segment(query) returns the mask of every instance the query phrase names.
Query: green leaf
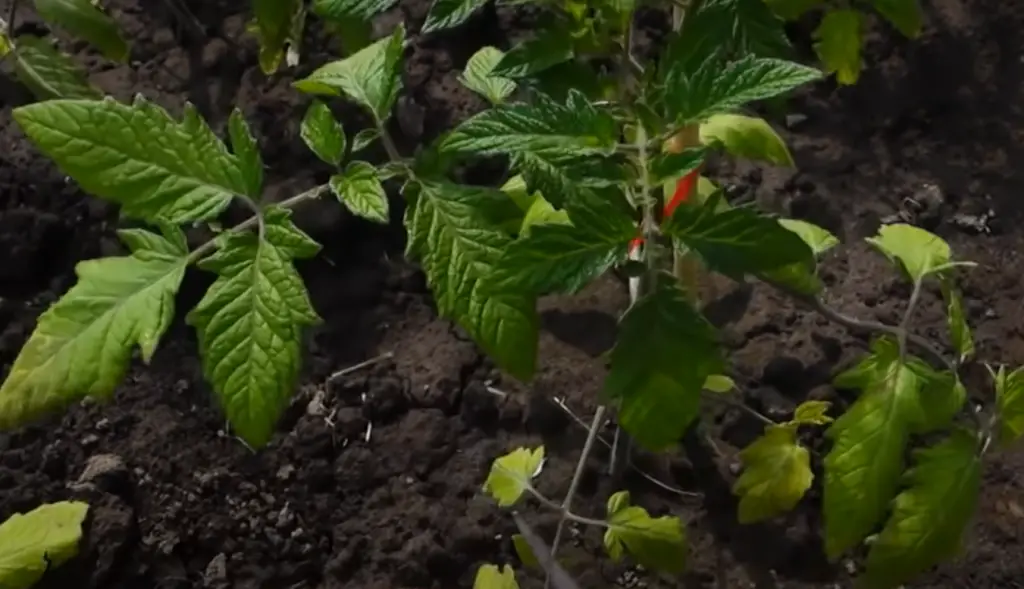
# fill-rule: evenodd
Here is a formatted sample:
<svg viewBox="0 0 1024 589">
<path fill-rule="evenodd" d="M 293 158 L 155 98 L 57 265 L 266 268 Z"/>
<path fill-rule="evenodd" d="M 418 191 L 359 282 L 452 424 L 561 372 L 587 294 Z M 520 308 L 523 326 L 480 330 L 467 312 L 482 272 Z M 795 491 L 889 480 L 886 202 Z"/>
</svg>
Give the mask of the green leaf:
<svg viewBox="0 0 1024 589">
<path fill-rule="evenodd" d="M 659 275 L 653 291 L 630 308 L 621 321 L 619 337 L 611 353 L 611 369 L 604 386 L 604 395 L 620 402 L 618 423 L 642 445 L 652 450 L 663 449 L 677 442 L 698 414 L 701 390 L 709 375 L 722 373 L 724 366 L 714 330 L 704 317 L 691 306 L 673 278 L 665 274 Z"/>
<path fill-rule="evenodd" d="M 921 409 L 921 421 L 914 425 L 914 433 L 925 433 L 948 429 L 963 408 L 967 398 L 967 391 L 955 373 L 947 370 L 938 371 L 916 357 L 908 357 L 905 362 L 919 380 L 919 394 Z"/>
<path fill-rule="evenodd" d="M 1024 436 L 1024 367 L 1019 368 L 1008 374 L 1006 373 L 1005 366 L 1002 366 L 996 376 L 995 382 L 996 402 L 1000 426 L 999 435 L 999 440 L 1002 446 L 1008 446 Z"/>
<path fill-rule="evenodd" d="M 259 198 L 262 192 L 264 177 L 263 165 L 258 142 L 253 135 L 244 117 L 239 109 L 235 108 L 230 115 L 228 127 L 232 150 L 238 161 L 246 186 L 244 194 L 255 199 Z"/>
<path fill-rule="evenodd" d="M 330 186 L 332 191 L 342 204 L 354 214 L 367 220 L 386 225 L 389 221 L 389 204 L 386 194 L 376 170 L 372 165 L 361 161 L 353 161 L 347 167 L 344 174 L 332 176 L 330 180 Z"/>
<path fill-rule="evenodd" d="M 651 181 L 656 183 L 671 179 L 673 183 L 703 164 L 707 155 L 707 149 L 703 147 L 687 148 L 680 152 L 667 152 L 659 154 L 652 159 L 650 166 Z"/>
<path fill-rule="evenodd" d="M 535 193 L 537 197 L 527 210 L 521 223 L 519 230 L 520 235 L 528 235 L 531 229 L 534 225 L 551 224 L 572 224 L 567 211 L 556 209 L 539 193 Z"/>
<path fill-rule="evenodd" d="M 508 565 L 503 565 L 500 570 L 496 565 L 490 564 L 484 564 L 478 570 L 473 585 L 473 589 L 520 589 L 515 577 L 514 570 Z"/>
<path fill-rule="evenodd" d="M 436 31 L 455 27 L 467 21 L 472 15 L 486 4 L 489 0 L 433 0 L 425 22 L 421 30 L 424 34 Z"/>
<path fill-rule="evenodd" d="M 353 138 L 351 152 L 354 153 L 358 152 L 366 148 L 380 137 L 380 131 L 375 128 L 367 128 L 359 131 Z"/>
<path fill-rule="evenodd" d="M 568 202 L 591 199 L 596 192 L 617 193 L 607 198 L 621 200 L 623 186 L 631 180 L 630 171 L 620 158 L 589 155 L 581 156 L 567 155 L 563 156 L 549 154 L 539 155 L 525 151 L 512 154 L 512 169 L 520 171 L 529 188 L 542 194 L 555 207 L 564 208 Z"/>
<path fill-rule="evenodd" d="M 717 114 L 728 113 L 751 102 L 775 97 L 822 78 L 822 74 L 819 70 L 791 62 L 770 58 L 761 58 L 748 55 L 738 60 L 724 64 L 715 57 L 710 58 L 691 76 L 677 74 L 669 77 L 666 90 L 667 115 L 678 123 L 701 122 Z"/>
<path fill-rule="evenodd" d="M 508 196 L 494 189 L 457 185 L 445 182 L 421 182 L 418 194 L 405 191 L 409 202 L 405 218 L 409 239 L 406 252 L 420 261 L 434 294 L 439 313 L 458 322 L 500 367 L 520 379 L 529 379 L 535 371 L 539 328 L 535 298 L 527 293 L 512 292 L 490 295 L 483 288 L 498 259 L 511 240 L 501 225 L 507 218 L 521 213 Z M 512 209 L 506 216 L 501 209 Z"/>
<path fill-rule="evenodd" d="M 152 221 L 163 220 L 176 224 L 209 219 L 224 211 L 235 194 L 245 194 L 248 186 L 240 163 L 191 107 L 187 108 L 182 122 L 176 122 L 161 108 L 140 97 L 130 106 L 111 100 L 54 100 L 16 108 L 13 117 L 31 141 L 87 192 L 121 205 L 126 215 Z"/>
<path fill-rule="evenodd" d="M 300 127 L 300 135 L 305 144 L 324 162 L 336 166 L 340 164 L 344 155 L 346 144 L 346 138 L 342 126 L 335 118 L 326 104 L 318 100 L 314 100 L 310 105 L 305 114 Z"/>
<path fill-rule="evenodd" d="M 762 57 L 787 57 L 791 52 L 791 45 L 788 40 L 782 19 L 774 13 L 764 0 L 727 0 L 727 4 L 734 6 L 735 23 L 733 32 L 738 44 L 738 49 L 741 54 L 750 54 Z"/>
<path fill-rule="evenodd" d="M 64 98 L 69 99 L 102 99 L 102 93 L 89 84 L 87 72 L 82 69 L 69 57 L 58 51 L 50 42 L 35 36 L 24 35 L 18 37 L 16 41 L 17 51 L 14 55 L 14 70 L 18 80 L 28 88 L 38 100 L 48 100 Z"/>
<path fill-rule="evenodd" d="M 139 230 L 129 233 L 124 242 L 134 250 L 131 256 L 105 258 L 80 262 L 76 267 L 78 282 L 39 318 L 35 329 L 15 360 L 0 390 L 0 427 L 5 428 L 25 423 L 84 397 L 108 399 L 125 374 L 135 346 L 139 347 L 143 361 L 149 363 L 161 337 L 173 320 L 175 296 L 187 265 L 187 250 L 180 232 L 174 229 L 165 237 Z"/>
<path fill-rule="evenodd" d="M 700 127 L 700 140 L 706 145 L 721 144 L 728 153 L 736 157 L 765 162 L 779 166 L 793 167 L 795 165 L 791 155 L 784 141 L 766 121 L 760 118 L 733 114 L 720 114 L 709 117 Z"/>
<path fill-rule="evenodd" d="M 494 73 L 494 69 L 505 54 L 495 47 L 486 46 L 474 53 L 467 62 L 465 69 L 459 78 L 460 82 L 469 89 L 482 95 L 494 105 L 500 104 L 516 90 L 515 82 Z"/>
<path fill-rule="evenodd" d="M 764 434 L 739 453 L 739 457 L 744 466 L 744 471 L 734 484 L 732 492 L 740 498 L 738 509 L 738 521 L 743 524 L 753 523 L 769 519 L 793 509 L 800 501 L 813 481 L 813 476 L 810 466 L 810 454 L 806 448 L 797 443 L 796 428 L 789 426 L 769 426 Z"/>
<path fill-rule="evenodd" d="M 333 20 L 341 20 L 354 19 L 365 21 L 387 10 L 396 4 L 398 0 L 313 0 L 313 10 L 315 14 L 323 18 Z"/>
<path fill-rule="evenodd" d="M 704 390 L 716 393 L 723 394 L 733 391 L 736 387 L 735 382 L 730 377 L 722 375 L 710 375 L 706 378 L 702 389 Z"/>
<path fill-rule="evenodd" d="M 252 8 L 254 16 L 255 32 L 259 40 L 259 64 L 264 74 L 271 74 L 277 71 L 285 54 L 285 50 L 291 39 L 292 26 L 298 13 L 303 10 L 303 2 L 299 0 L 252 0 Z"/>
<path fill-rule="evenodd" d="M 13 48 L 13 44 L 11 38 L 6 30 L 0 30 L 0 58 L 4 58 L 11 52 Z"/>
<path fill-rule="evenodd" d="M 518 152 L 529 152 L 538 156 L 556 157 L 579 156 L 590 154 L 611 153 L 618 141 L 618 126 L 610 114 L 595 107 L 580 93 L 573 91 L 563 105 L 543 96 L 538 96 L 535 103 L 502 105 L 482 112 L 463 122 L 446 137 L 441 146 L 442 151 L 483 155 L 514 154 Z"/>
<path fill-rule="evenodd" d="M 527 539 L 521 533 L 512 535 L 513 547 L 522 564 L 528 568 L 541 569 L 542 567 Z"/>
<path fill-rule="evenodd" d="M 197 330 L 204 373 L 217 395 L 234 430 L 251 447 L 262 447 L 270 440 L 281 412 L 287 406 L 298 378 L 301 360 L 302 328 L 320 321 L 311 304 L 303 282 L 292 263 L 292 259 L 313 257 L 321 247 L 293 225 L 286 210 L 270 206 L 263 213 L 263 236 L 253 232 L 228 233 L 223 240 L 218 251 L 200 262 L 201 269 L 217 274 L 216 280 L 196 307 L 188 314 L 187 321 Z"/>
<path fill-rule="evenodd" d="M 766 4 L 771 8 L 773 12 L 784 19 L 790 21 L 799 19 L 802 15 L 823 4 L 824 0 L 765 0 Z"/>
<path fill-rule="evenodd" d="M 784 228 L 797 234 L 811 249 L 816 257 L 819 257 L 840 243 L 835 236 L 825 229 L 811 223 L 794 219 L 779 219 L 778 221 Z"/>
<path fill-rule="evenodd" d="M 390 36 L 379 40 L 344 59 L 329 63 L 319 68 L 307 77 L 292 84 L 299 90 L 311 94 L 344 95 L 364 106 L 372 113 L 378 123 L 383 123 L 389 116 L 401 86 L 401 60 L 405 36 L 404 25 L 399 25 Z"/>
<path fill-rule="evenodd" d="M 5 589 L 29 589 L 50 569 L 58 567 L 78 554 L 83 524 L 89 509 L 88 504 L 76 501 L 63 501 L 55 503 L 44 504 L 25 514 L 15 513 L 0 525 L 0 585 Z"/>
<path fill-rule="evenodd" d="M 911 38 L 916 38 L 921 32 L 923 24 L 923 14 L 918 0 L 871 0 L 872 5 L 878 12 L 904 35 Z"/>
<path fill-rule="evenodd" d="M 664 231 L 698 253 L 711 269 L 732 276 L 777 269 L 792 264 L 813 262 L 813 252 L 799 236 L 783 227 L 777 220 L 762 215 L 750 208 L 735 208 L 715 213 L 721 195 L 714 196 L 702 205 L 684 203 L 679 206 L 665 224 Z"/>
<path fill-rule="evenodd" d="M 873 542 L 867 557 L 865 573 L 858 579 L 858 586 L 873 589 L 894 589 L 943 561 L 955 557 L 962 547 L 962 539 L 977 506 L 982 472 L 978 441 L 972 433 L 962 429 L 955 429 L 950 436 L 935 446 L 915 451 L 915 463 L 905 476 L 908 486 L 893 502 L 891 516 L 883 529 Z"/>
<path fill-rule="evenodd" d="M 531 487 L 531 482 L 540 472 L 543 467 L 545 458 L 545 450 L 542 445 L 532 450 L 522 447 L 494 460 L 483 488 L 501 507 L 508 507 L 518 502 L 524 492 Z"/>
<path fill-rule="evenodd" d="M 621 491 L 614 494 L 608 501 L 608 527 L 604 536 L 605 547 L 614 561 L 618 562 L 627 551 L 637 563 L 647 568 L 677 574 L 685 570 L 686 560 L 686 539 L 684 526 L 678 517 L 671 516 L 651 517 L 643 507 L 630 505 L 630 496 L 628 491 Z"/>
<path fill-rule="evenodd" d="M 518 79 L 535 75 L 550 68 L 573 59 L 574 55 L 572 37 L 561 27 L 555 26 L 541 30 L 536 38 L 519 43 L 507 52 L 493 69 L 493 74 L 507 78 Z"/>
<path fill-rule="evenodd" d="M 826 425 L 834 421 L 831 417 L 827 416 L 827 411 L 831 407 L 831 403 L 824 401 L 810 400 L 802 403 L 795 409 L 792 423 L 799 425 L 813 425 L 817 426 Z"/>
<path fill-rule="evenodd" d="M 127 61 L 130 49 L 127 42 L 121 34 L 117 23 L 94 3 L 90 0 L 35 0 L 35 7 L 40 17 L 50 24 L 62 28 L 77 37 L 85 40 L 97 48 L 106 57 L 114 61 L 123 62 Z"/>
<path fill-rule="evenodd" d="M 827 13 L 814 33 L 815 43 L 814 48 L 827 73 L 835 73 L 838 83 L 847 85 L 856 84 L 862 67 L 862 49 L 864 41 L 865 27 L 864 15 L 856 9 L 834 9 Z"/>
<path fill-rule="evenodd" d="M 967 322 L 966 315 L 961 296 L 950 279 L 942 280 L 942 290 L 947 312 L 947 322 L 951 343 L 959 358 L 959 362 L 964 362 L 974 355 L 975 347 L 970 327 Z"/>
<path fill-rule="evenodd" d="M 951 251 L 949 246 L 943 239 L 923 229 L 907 224 L 891 224 L 880 227 L 878 235 L 866 240 L 899 267 L 912 282 L 918 282 L 928 275 L 947 269 L 951 262 Z"/>
</svg>

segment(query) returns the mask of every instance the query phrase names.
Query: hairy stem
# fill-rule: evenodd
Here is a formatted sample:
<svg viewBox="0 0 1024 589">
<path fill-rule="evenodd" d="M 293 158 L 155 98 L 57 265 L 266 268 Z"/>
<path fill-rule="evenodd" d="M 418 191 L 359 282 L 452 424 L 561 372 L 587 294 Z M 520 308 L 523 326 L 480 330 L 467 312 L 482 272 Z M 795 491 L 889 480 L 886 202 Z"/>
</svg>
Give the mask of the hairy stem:
<svg viewBox="0 0 1024 589">
<path fill-rule="evenodd" d="M 383 145 L 390 159 L 394 162 L 402 162 L 402 157 L 389 133 L 387 131 L 383 123 L 384 122 L 377 122 L 377 127 Z"/>
</svg>

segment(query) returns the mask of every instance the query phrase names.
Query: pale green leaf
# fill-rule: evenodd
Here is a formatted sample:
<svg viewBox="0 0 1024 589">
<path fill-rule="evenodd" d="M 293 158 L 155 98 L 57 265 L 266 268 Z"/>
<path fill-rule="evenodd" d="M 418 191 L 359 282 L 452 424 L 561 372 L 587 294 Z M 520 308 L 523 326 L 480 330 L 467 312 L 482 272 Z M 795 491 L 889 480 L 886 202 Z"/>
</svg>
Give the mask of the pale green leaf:
<svg viewBox="0 0 1024 589">
<path fill-rule="evenodd" d="M 130 106 L 111 100 L 56 100 L 20 107 L 14 110 L 14 118 L 31 141 L 87 192 L 121 205 L 126 215 L 147 220 L 165 220 L 174 224 L 209 219 L 224 211 L 235 194 L 245 194 L 248 186 L 240 163 L 191 107 L 187 108 L 182 122 L 174 121 L 166 111 L 140 97 Z"/>
<path fill-rule="evenodd" d="M 702 389 L 708 391 L 721 394 L 729 393 L 736 388 L 735 382 L 730 377 L 723 375 L 709 375 L 705 380 Z"/>
<path fill-rule="evenodd" d="M 326 104 L 318 100 L 314 100 L 307 109 L 300 127 L 300 135 L 305 144 L 324 162 L 336 166 L 340 164 L 344 155 L 346 144 L 346 138 L 342 126 L 335 118 Z"/>
<path fill-rule="evenodd" d="M 685 529 L 679 518 L 672 516 L 651 517 L 643 507 L 631 505 L 628 491 L 622 491 L 614 494 L 609 500 L 608 521 L 609 526 L 604 535 L 605 547 L 613 560 L 620 561 L 626 551 L 638 564 L 651 569 L 672 573 L 681 573 L 685 568 L 687 555 Z"/>
<path fill-rule="evenodd" d="M 37 99 L 44 100 L 61 99 L 102 99 L 102 93 L 89 84 L 86 71 L 78 66 L 71 58 L 57 50 L 49 41 L 30 35 L 18 36 L 16 43 L 18 50 L 14 55 L 13 66 L 18 80 L 28 88 Z"/>
<path fill-rule="evenodd" d="M 501 569 L 492 564 L 484 564 L 478 570 L 473 585 L 473 589 L 520 589 L 515 577 L 514 570 L 508 565 L 503 565 Z"/>
<path fill-rule="evenodd" d="M 55 503 L 44 504 L 26 513 L 16 513 L 0 524 L 0 587 L 7 589 L 29 589 L 50 569 L 58 567 L 78 554 L 83 525 L 89 509 L 88 504 L 76 501 L 63 501 Z"/>
<path fill-rule="evenodd" d="M 41 17 L 50 24 L 65 29 L 74 36 L 85 40 L 97 48 L 106 58 L 120 62 L 126 62 L 130 50 L 127 42 L 121 34 L 117 23 L 91 0 L 34 0 L 36 10 Z"/>
<path fill-rule="evenodd" d="M 380 131 L 375 128 L 368 128 L 358 131 L 352 141 L 351 153 L 356 153 L 366 148 L 380 137 Z"/>
<path fill-rule="evenodd" d="M 12 51 L 13 45 L 11 38 L 6 30 L 0 30 L 0 58 L 4 58 Z"/>
<path fill-rule="evenodd" d="M 519 233 L 527 236 L 534 225 L 572 224 L 567 211 L 555 208 L 539 193 L 533 193 L 537 196 L 527 210 L 520 226 Z"/>
<path fill-rule="evenodd" d="M 519 43 L 507 52 L 493 68 L 493 73 L 502 77 L 516 79 L 535 75 L 562 63 L 573 59 L 574 55 L 572 38 L 566 30 L 558 26 L 542 29 L 536 38 Z"/>
<path fill-rule="evenodd" d="M 396 4 L 398 0 L 313 0 L 313 10 L 315 14 L 326 19 L 339 20 L 357 19 L 363 21 L 367 21 L 373 17 L 387 10 Z"/>
<path fill-rule="evenodd" d="M 779 223 L 785 228 L 797 234 L 811 249 L 817 258 L 840 243 L 838 239 L 828 231 L 818 226 L 808 222 L 794 219 L 779 219 Z"/>
<path fill-rule="evenodd" d="M 799 425 L 826 425 L 834 421 L 832 418 L 827 415 L 827 411 L 831 407 L 831 403 L 826 401 L 810 400 L 802 403 L 796 408 L 794 412 L 793 423 Z"/>
<path fill-rule="evenodd" d="M 841 84 L 849 85 L 857 82 L 862 66 L 862 49 L 864 41 L 865 28 L 864 15 L 856 9 L 834 9 L 827 13 L 814 33 L 815 43 L 814 48 L 827 73 L 835 73 L 837 81 Z"/>
<path fill-rule="evenodd" d="M 871 4 L 878 12 L 904 35 L 911 38 L 916 38 L 921 32 L 923 24 L 923 13 L 918 0 L 871 0 Z"/>
<path fill-rule="evenodd" d="M 1007 375 L 1005 367 L 1001 367 L 995 379 L 996 404 L 999 418 L 999 442 L 1005 447 L 1015 442 L 1024 435 L 1024 367 L 1015 370 Z"/>
<path fill-rule="evenodd" d="M 152 233 L 142 236 L 137 229 L 124 240 L 134 250 L 131 256 L 105 258 L 80 262 L 76 267 L 78 282 L 39 318 L 35 330 L 22 348 L 0 389 L 0 427 L 10 427 L 25 423 L 84 397 L 108 399 L 127 371 L 134 347 L 138 346 L 143 360 L 149 363 L 160 339 L 173 319 L 175 296 L 185 271 L 187 251 L 180 234 L 172 235 L 174 242 Z"/>
<path fill-rule="evenodd" d="M 972 334 L 967 319 L 961 295 L 949 278 L 942 280 L 942 293 L 946 305 L 947 323 L 951 343 L 959 358 L 959 362 L 964 362 L 974 355 L 975 348 Z"/>
<path fill-rule="evenodd" d="M 467 62 L 466 66 L 459 78 L 460 82 L 469 89 L 482 95 L 494 105 L 500 104 L 516 90 L 516 84 L 511 80 L 495 74 L 493 70 L 505 54 L 495 47 L 486 46 L 474 53 Z"/>
<path fill-rule="evenodd" d="M 619 337 L 611 354 L 611 368 L 604 386 L 604 396 L 620 401 L 619 423 L 638 443 L 652 450 L 660 450 L 677 443 L 698 414 L 702 387 L 709 376 L 722 373 L 724 366 L 714 329 L 700 313 L 692 307 L 671 276 L 664 274 L 658 276 L 654 290 L 630 308 L 621 321 Z"/>
<path fill-rule="evenodd" d="M 948 268 L 951 262 L 951 251 L 949 245 L 938 236 L 923 229 L 907 224 L 891 224 L 880 227 L 877 236 L 865 239 L 894 263 L 898 265 L 911 281 L 918 282 L 928 275 Z"/>
<path fill-rule="evenodd" d="M 235 108 L 230 115 L 228 127 L 232 150 L 238 161 L 246 186 L 245 194 L 254 199 L 258 199 L 262 192 L 264 177 L 263 163 L 258 142 L 252 133 L 244 117 L 239 109 Z"/>
<path fill-rule="evenodd" d="M 532 450 L 522 447 L 494 460 L 483 488 L 501 507 L 507 507 L 515 504 L 531 486 L 531 482 L 540 472 L 544 465 L 545 451 L 543 445 Z"/>
<path fill-rule="evenodd" d="M 204 372 L 236 433 L 252 447 L 261 447 L 270 440 L 281 412 L 287 406 L 298 378 L 301 360 L 303 328 L 319 322 L 301 278 L 293 266 L 292 259 L 313 257 L 320 247 L 291 223 L 288 211 L 270 206 L 263 213 L 263 238 L 253 231 L 227 234 L 217 252 L 201 261 L 200 268 L 217 274 L 216 280 L 196 307 L 188 314 L 187 321 L 196 328 Z"/>
<path fill-rule="evenodd" d="M 330 180 L 330 186 L 332 191 L 342 204 L 354 214 L 365 219 L 382 224 L 387 224 L 389 220 L 389 205 L 387 196 L 376 171 L 370 164 L 360 161 L 354 161 L 349 164 L 343 174 L 332 176 Z"/>
<path fill-rule="evenodd" d="M 919 380 L 921 413 L 921 421 L 914 425 L 914 433 L 925 433 L 948 429 L 963 408 L 967 398 L 967 390 L 956 375 L 948 370 L 938 371 L 916 357 L 908 356 L 905 362 Z"/>
<path fill-rule="evenodd" d="M 455 27 L 467 21 L 472 15 L 486 4 L 489 0 L 433 0 L 425 22 L 421 30 L 423 34 Z"/>
<path fill-rule="evenodd" d="M 400 24 L 389 37 L 385 37 L 362 49 L 347 58 L 329 63 L 319 68 L 307 77 L 292 84 L 298 89 L 309 94 L 344 95 L 367 108 L 379 123 L 387 120 L 401 87 L 401 60 L 405 38 L 405 26 Z"/>
<path fill-rule="evenodd" d="M 303 10 L 303 0 L 252 0 L 252 8 L 254 16 L 255 33 L 259 41 L 259 53 L 258 60 L 262 71 L 266 74 L 271 74 L 277 71 L 285 54 L 286 47 L 290 42 L 293 25 L 297 14 Z"/>
<path fill-rule="evenodd" d="M 757 273 L 757 276 L 769 282 L 780 286 L 793 293 L 808 296 L 816 296 L 824 290 L 824 285 L 816 273 L 816 268 L 810 263 L 797 263 L 788 265 L 765 272 Z"/>
<path fill-rule="evenodd" d="M 795 165 L 791 155 L 784 141 L 763 118 L 732 114 L 718 114 L 710 117 L 700 125 L 700 140 L 706 145 L 721 144 L 728 153 L 736 157 L 765 162 L 780 166 L 791 167 Z"/>
<path fill-rule="evenodd" d="M 915 451 L 915 464 L 906 474 L 907 488 L 894 499 L 890 519 L 871 544 L 866 563 L 865 573 L 858 580 L 858 586 L 867 589 L 895 589 L 941 562 L 957 555 L 962 545 L 962 539 L 977 506 L 981 482 L 982 468 L 977 437 L 968 431 L 956 428 L 950 436 L 935 446 Z"/>
<path fill-rule="evenodd" d="M 733 486 L 732 492 L 740 498 L 738 508 L 738 522 L 745 524 L 766 520 L 791 510 L 797 505 L 813 481 L 813 475 L 810 466 L 810 454 L 806 448 L 797 443 L 796 428 L 789 426 L 769 426 L 764 434 L 740 452 L 739 457 L 745 469 Z"/>
</svg>

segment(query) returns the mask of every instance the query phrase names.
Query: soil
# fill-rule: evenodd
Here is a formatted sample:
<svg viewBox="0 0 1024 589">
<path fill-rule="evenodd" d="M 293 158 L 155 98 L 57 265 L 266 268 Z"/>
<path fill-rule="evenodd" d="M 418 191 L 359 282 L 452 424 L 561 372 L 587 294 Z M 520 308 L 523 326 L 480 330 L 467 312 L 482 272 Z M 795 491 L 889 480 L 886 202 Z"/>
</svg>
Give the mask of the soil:
<svg viewBox="0 0 1024 589">
<path fill-rule="evenodd" d="M 51 500 L 81 497 L 93 504 L 81 557 L 48 575 L 46 587 L 468 588 L 481 562 L 516 562 L 510 546 L 511 520 L 479 492 L 491 459 L 520 444 L 547 443 L 550 457 L 540 487 L 554 498 L 565 490 L 580 446 L 582 430 L 550 400 L 556 396 L 587 421 L 605 370 L 598 356 L 610 345 L 626 296 L 621 283 L 609 277 L 574 298 L 545 300 L 539 376 L 527 386 L 500 375 L 458 329 L 437 317 L 420 272 L 403 260 L 400 215 L 386 231 L 348 217 L 329 202 L 298 212 L 300 224 L 325 245 L 324 255 L 301 267 L 324 323 L 311 333 L 301 387 L 271 446 L 254 454 L 230 434 L 201 376 L 194 336 L 179 317 L 150 366 L 136 366 L 110 404 L 83 403 L 47 422 L 0 435 L 0 519 Z M 795 97 L 772 119 L 791 144 L 799 172 L 730 163 L 712 171 L 736 196 L 829 227 L 846 242 L 827 258 L 825 275 L 830 303 L 847 313 L 894 322 L 908 291 L 863 241 L 886 218 L 898 214 L 947 238 L 959 256 L 978 262 L 963 287 L 982 359 L 1024 365 L 1024 206 L 1024 176 L 1015 167 L 1024 157 L 1024 7 L 998 0 L 934 0 L 923 36 L 911 43 L 873 22 L 861 82 L 850 89 L 823 83 Z M 111 66 L 79 43 L 65 42 L 102 88 L 122 99 L 139 92 L 177 113 L 188 99 L 219 129 L 237 104 L 261 138 L 271 196 L 282 198 L 324 181 L 328 172 L 303 147 L 296 127 L 306 102 L 288 83 L 329 58 L 331 47 L 314 34 L 297 71 L 268 77 L 259 72 L 252 40 L 244 36 L 245 3 L 237 0 L 186 1 L 207 29 L 206 39 L 188 38 L 157 2 L 109 1 L 134 44 L 131 65 Z M 740 526 L 729 490 L 735 453 L 759 428 L 737 412 L 723 412 L 711 427 L 724 461 L 713 461 L 705 443 L 689 439 L 678 456 L 637 461 L 649 474 L 689 493 L 681 498 L 632 473 L 622 483 L 652 512 L 682 515 L 692 544 L 690 568 L 680 582 L 593 558 L 602 542 L 598 530 L 574 530 L 565 561 L 584 587 L 848 587 L 857 567 L 851 560 L 830 564 L 821 555 L 818 491 L 813 491 L 796 512 L 768 525 Z M 10 109 L 29 98 L 6 78 L 0 86 L 0 364 L 10 365 L 41 312 L 73 283 L 75 262 L 116 252 L 117 211 L 81 192 L 31 147 L 11 120 Z M 712 312 L 728 337 L 734 371 L 752 406 L 780 415 L 807 397 L 847 402 L 827 385 L 830 372 L 865 349 L 865 340 L 800 310 L 767 290 L 725 284 Z M 426 38 L 416 34 L 428 8 L 427 0 L 406 0 L 375 23 L 381 33 L 403 18 L 410 30 L 400 114 L 394 130 L 405 153 L 484 105 L 456 82 L 466 58 L 485 43 L 504 47 L 530 26 L 510 8 L 490 9 L 457 31 Z M 918 588 L 1024 588 L 1024 450 L 999 454 L 988 463 L 980 506 L 961 556 L 909 585 Z M 603 475 L 604 456 L 587 472 L 577 508 L 597 516 L 616 484 Z M 930 291 L 917 323 L 922 334 L 941 338 L 944 329 L 935 291 Z M 183 310 L 195 303 L 210 278 L 191 274 L 178 301 Z M 351 107 L 334 105 L 351 133 L 363 122 Z M 530 520 L 549 538 L 556 520 L 530 512 Z M 43 28 L 22 1 L 20 30 Z M 394 355 L 332 379 L 333 373 L 387 352 Z M 797 24 L 792 35 L 807 47 L 809 29 Z"/>
</svg>

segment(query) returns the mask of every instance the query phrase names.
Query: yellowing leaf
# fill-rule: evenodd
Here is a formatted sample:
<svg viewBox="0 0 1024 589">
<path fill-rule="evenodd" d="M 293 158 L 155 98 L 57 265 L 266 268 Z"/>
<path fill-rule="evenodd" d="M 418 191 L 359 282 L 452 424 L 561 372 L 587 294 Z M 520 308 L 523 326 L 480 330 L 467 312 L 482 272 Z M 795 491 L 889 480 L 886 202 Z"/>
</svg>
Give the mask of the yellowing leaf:
<svg viewBox="0 0 1024 589">
<path fill-rule="evenodd" d="M 745 468 L 743 473 L 735 483 L 732 490 L 734 494 L 740 497 L 738 518 L 740 523 L 752 523 L 772 518 L 795 507 L 812 483 L 813 477 L 810 467 L 810 456 L 808 450 L 797 443 L 795 426 L 769 426 L 763 435 L 742 451 L 739 456 Z"/>
<path fill-rule="evenodd" d="M 794 162 L 785 142 L 765 120 L 760 118 L 734 114 L 717 114 L 711 116 L 700 125 L 700 140 L 704 145 L 721 144 L 727 152 L 736 157 L 765 162 L 780 166 L 792 167 Z"/>
<path fill-rule="evenodd" d="M 862 66 L 861 53 L 865 28 L 864 15 L 856 9 L 835 9 L 827 13 L 814 33 L 815 43 L 815 50 L 823 63 L 827 72 L 836 74 L 837 81 L 841 84 L 849 85 L 857 82 Z"/>
<path fill-rule="evenodd" d="M 880 228 L 877 236 L 866 240 L 894 263 L 898 265 L 913 282 L 918 282 L 928 275 L 948 268 L 951 262 L 951 251 L 949 246 L 943 239 L 923 229 L 907 224 L 890 224 Z"/>
<path fill-rule="evenodd" d="M 999 437 L 1000 443 L 1005 446 L 1010 444 L 1021 438 L 1024 433 L 1024 367 L 1019 368 L 1008 374 L 1003 366 L 996 375 L 995 386 L 1000 428 Z"/>
<path fill-rule="evenodd" d="M 626 551 L 637 562 L 645 567 L 671 573 L 679 573 L 685 569 L 686 561 L 686 545 L 685 530 L 679 518 L 671 516 L 652 518 L 646 510 L 638 506 L 631 506 L 629 492 L 623 491 L 614 494 L 608 501 L 608 520 L 609 526 L 604 535 L 605 546 L 612 559 L 619 562 Z"/>
<path fill-rule="evenodd" d="M 503 565 L 501 569 L 492 564 L 484 564 L 478 570 L 474 582 L 473 589 L 519 589 L 513 569 L 508 565 Z"/>
<path fill-rule="evenodd" d="M 825 425 L 830 423 L 834 420 L 826 414 L 832 403 L 825 401 L 812 400 L 801 403 L 794 412 L 793 422 L 800 425 Z"/>
<path fill-rule="evenodd" d="M 27 589 L 34 585 L 49 568 L 59 566 L 77 554 L 82 531 L 81 527 L 89 508 L 86 503 L 66 501 L 42 505 L 25 514 L 14 514 L 0 525 L 0 587 L 7 589 Z"/>
<path fill-rule="evenodd" d="M 502 508 L 515 504 L 526 490 L 530 488 L 532 479 L 540 473 L 544 462 L 544 447 L 540 446 L 533 450 L 526 448 L 519 448 L 495 460 L 492 464 L 490 472 L 484 484 L 484 491 L 491 495 Z"/>
</svg>

